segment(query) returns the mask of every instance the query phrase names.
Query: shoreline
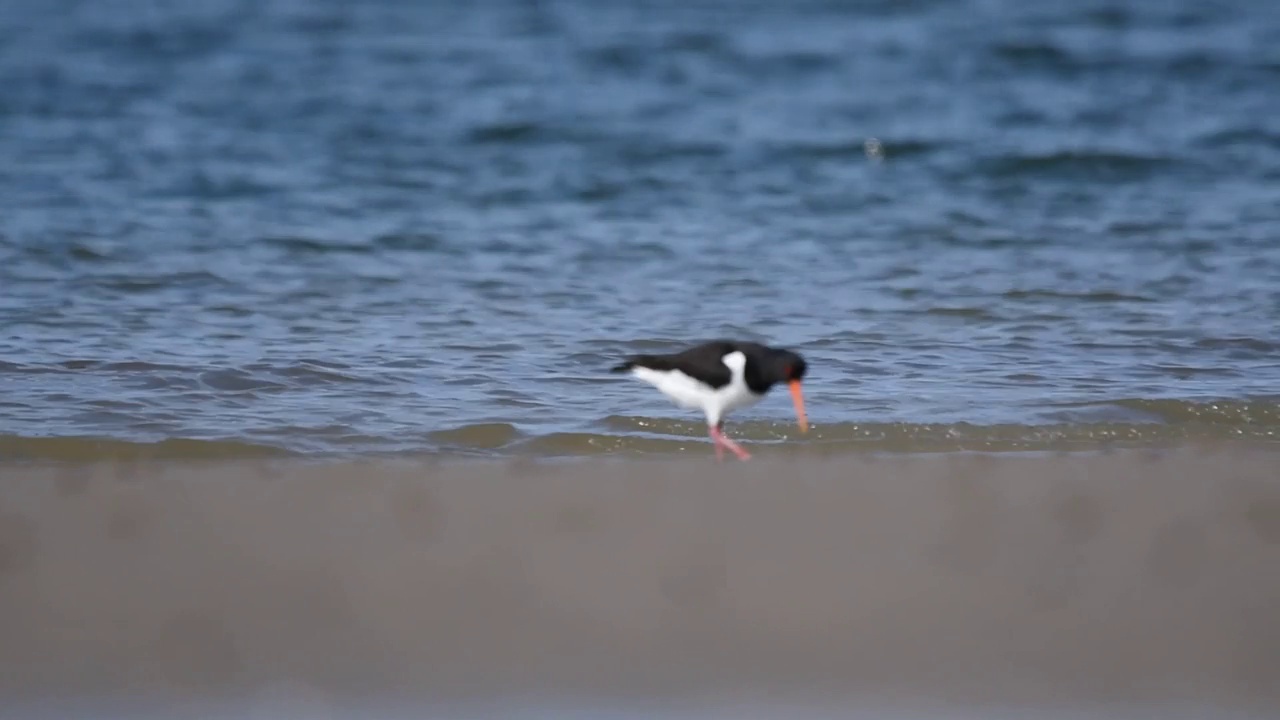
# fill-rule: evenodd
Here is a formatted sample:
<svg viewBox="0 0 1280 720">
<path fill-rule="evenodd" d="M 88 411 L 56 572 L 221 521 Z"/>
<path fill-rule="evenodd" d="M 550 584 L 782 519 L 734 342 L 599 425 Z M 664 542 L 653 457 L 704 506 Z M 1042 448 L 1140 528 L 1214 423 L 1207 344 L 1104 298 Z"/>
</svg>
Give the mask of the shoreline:
<svg viewBox="0 0 1280 720">
<path fill-rule="evenodd" d="M 464 701 L 525 694 L 662 699 L 749 692 L 828 698 L 885 696 L 953 702 L 1188 702 L 1280 708 L 1280 491 L 1280 452 L 1223 446 L 1080 454 L 762 455 L 747 463 L 685 459 L 588 459 L 571 463 L 489 459 L 467 462 L 390 460 L 124 463 L 64 466 L 0 465 L 0 694 L 7 698 L 252 696 L 276 687 L 302 687 L 331 701 L 364 695 Z"/>
</svg>

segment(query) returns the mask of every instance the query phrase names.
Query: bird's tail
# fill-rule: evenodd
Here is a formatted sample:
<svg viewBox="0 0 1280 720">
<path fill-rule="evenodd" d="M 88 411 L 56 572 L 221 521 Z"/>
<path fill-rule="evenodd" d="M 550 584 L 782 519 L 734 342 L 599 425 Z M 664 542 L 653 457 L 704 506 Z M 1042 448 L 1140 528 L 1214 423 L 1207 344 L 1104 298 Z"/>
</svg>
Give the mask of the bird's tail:
<svg viewBox="0 0 1280 720">
<path fill-rule="evenodd" d="M 635 366 L 635 362 L 629 359 L 610 368 L 610 373 L 622 373 L 630 371 Z"/>
</svg>

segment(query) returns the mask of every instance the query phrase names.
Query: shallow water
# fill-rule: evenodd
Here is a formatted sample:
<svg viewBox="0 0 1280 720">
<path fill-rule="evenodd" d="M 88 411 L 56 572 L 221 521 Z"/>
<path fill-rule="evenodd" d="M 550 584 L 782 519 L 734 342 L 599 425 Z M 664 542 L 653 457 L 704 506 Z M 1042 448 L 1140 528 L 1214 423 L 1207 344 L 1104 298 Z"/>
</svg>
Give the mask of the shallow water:
<svg viewBox="0 0 1280 720">
<path fill-rule="evenodd" d="M 672 407 L 651 388 L 604 373 L 619 354 L 732 335 L 790 345 L 809 356 L 811 436 L 797 438 L 786 398 L 774 398 L 735 419 L 729 430 L 746 440 L 888 450 L 1055 449 L 1238 438 L 1274 442 L 1280 429 L 1280 245 L 1280 9 L 1264 3 L 830 2 L 758 3 L 486 2 L 460 7 L 405 3 L 216 2 L 168 7 L 81 3 L 63 8 L 22 0 L 0 10 L 0 419 L 0 458 L 380 452 L 564 455 L 709 452 L 699 418 Z"/>
</svg>

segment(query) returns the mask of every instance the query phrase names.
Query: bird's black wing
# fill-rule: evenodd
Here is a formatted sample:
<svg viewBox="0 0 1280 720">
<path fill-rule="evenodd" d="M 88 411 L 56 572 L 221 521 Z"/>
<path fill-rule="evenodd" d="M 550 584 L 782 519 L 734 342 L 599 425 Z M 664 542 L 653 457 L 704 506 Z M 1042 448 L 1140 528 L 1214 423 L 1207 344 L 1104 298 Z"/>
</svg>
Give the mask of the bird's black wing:
<svg viewBox="0 0 1280 720">
<path fill-rule="evenodd" d="M 716 389 L 727 385 L 732 378 L 729 368 L 722 363 L 722 358 L 735 349 L 734 343 L 727 341 L 711 341 L 674 354 L 646 355 L 634 355 L 626 357 L 623 362 L 611 368 L 611 372 L 620 373 L 629 371 L 637 366 L 659 371 L 677 370 Z"/>
</svg>

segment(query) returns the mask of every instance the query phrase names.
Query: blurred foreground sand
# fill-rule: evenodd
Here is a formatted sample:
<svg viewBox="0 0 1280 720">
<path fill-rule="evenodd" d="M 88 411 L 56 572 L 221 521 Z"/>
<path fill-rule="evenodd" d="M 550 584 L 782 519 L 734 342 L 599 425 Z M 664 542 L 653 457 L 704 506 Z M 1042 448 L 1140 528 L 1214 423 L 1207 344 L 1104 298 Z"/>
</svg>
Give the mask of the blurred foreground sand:
<svg viewBox="0 0 1280 720">
<path fill-rule="evenodd" d="M 11 699 L 105 694 L 182 698 L 293 688 L 327 699 L 373 695 L 459 700 L 525 693 L 641 698 L 743 692 L 865 697 L 925 697 L 970 702 L 1196 701 L 1280 709 L 1280 454 L 1226 448 L 1094 455 L 768 458 L 719 466 L 707 459 L 569 464 L 265 463 L 0 468 L 0 696 Z"/>
</svg>

